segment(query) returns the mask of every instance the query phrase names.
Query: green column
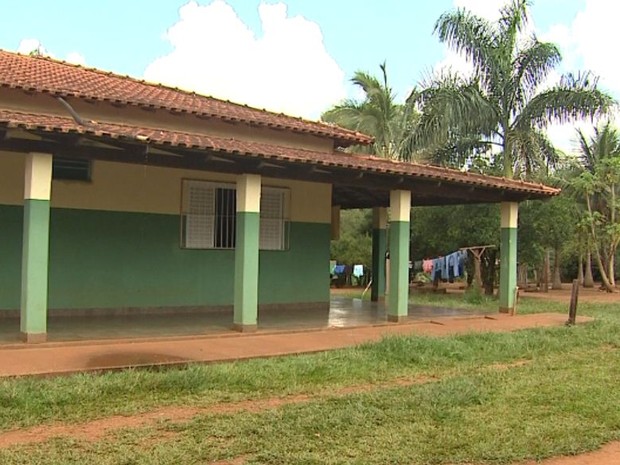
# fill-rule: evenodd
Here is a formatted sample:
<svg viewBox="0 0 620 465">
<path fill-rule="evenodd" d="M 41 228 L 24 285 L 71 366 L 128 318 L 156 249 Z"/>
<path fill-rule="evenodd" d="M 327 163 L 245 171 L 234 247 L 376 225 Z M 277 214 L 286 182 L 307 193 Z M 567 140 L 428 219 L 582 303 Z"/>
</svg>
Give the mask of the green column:
<svg viewBox="0 0 620 465">
<path fill-rule="evenodd" d="M 389 238 L 390 266 L 387 320 L 395 322 L 406 321 L 408 313 L 409 287 L 408 277 L 410 226 L 411 192 L 398 190 L 390 192 L 390 215 Z"/>
<path fill-rule="evenodd" d="M 30 343 L 45 342 L 47 338 L 48 271 L 49 253 L 49 229 L 51 182 L 51 171 L 52 157 L 48 154 L 31 153 L 27 155 L 25 175 L 24 209 L 22 260 L 21 297 L 20 327 L 22 339 Z"/>
<path fill-rule="evenodd" d="M 260 233 L 260 202 L 261 178 L 257 175 L 240 175 L 237 184 L 236 240 L 235 249 L 234 302 L 234 330 L 248 332 L 257 330 L 258 302 L 259 241 Z"/>
<path fill-rule="evenodd" d="M 372 274 L 371 301 L 377 301 L 385 296 L 385 282 L 386 278 L 385 271 L 385 255 L 387 243 L 386 225 L 387 219 L 387 212 L 385 208 L 373 208 L 373 215 L 372 250 Z"/>
<path fill-rule="evenodd" d="M 505 202 L 501 204 L 501 234 L 500 257 L 500 275 L 499 298 L 499 311 L 503 313 L 510 313 L 514 312 L 515 304 L 515 296 L 517 284 L 517 232 L 518 210 L 518 203 L 512 202 Z"/>
</svg>

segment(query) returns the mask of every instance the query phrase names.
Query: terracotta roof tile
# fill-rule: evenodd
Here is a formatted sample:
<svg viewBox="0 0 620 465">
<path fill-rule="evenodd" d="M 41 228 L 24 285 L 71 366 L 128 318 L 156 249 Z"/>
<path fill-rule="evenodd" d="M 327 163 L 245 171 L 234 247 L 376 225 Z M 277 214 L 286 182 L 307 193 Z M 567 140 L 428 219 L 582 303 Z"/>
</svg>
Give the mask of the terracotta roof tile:
<svg viewBox="0 0 620 465">
<path fill-rule="evenodd" d="M 279 160 L 290 163 L 304 163 L 346 168 L 357 172 L 376 172 L 391 175 L 426 179 L 532 194 L 538 197 L 556 196 L 560 191 L 544 185 L 503 178 L 470 173 L 434 166 L 394 161 L 370 156 L 337 152 L 328 153 L 285 147 L 263 143 L 237 140 L 184 132 L 164 131 L 157 129 L 110 123 L 93 123 L 87 126 L 80 126 L 72 118 L 0 110 L 0 125 L 11 128 L 20 128 L 47 132 L 83 134 L 97 137 L 130 140 L 140 143 L 148 142 L 155 145 L 184 147 L 193 149 L 217 151 L 225 153 Z"/>
<path fill-rule="evenodd" d="M 66 63 L 45 57 L 33 57 L 0 50 L 0 86 L 39 92 L 48 92 L 55 95 L 76 97 L 153 108 L 158 108 L 256 125 L 312 134 L 337 140 L 339 145 L 368 144 L 372 143 L 372 137 L 325 123 L 310 121 L 234 103 L 173 88 L 99 70 Z"/>
</svg>

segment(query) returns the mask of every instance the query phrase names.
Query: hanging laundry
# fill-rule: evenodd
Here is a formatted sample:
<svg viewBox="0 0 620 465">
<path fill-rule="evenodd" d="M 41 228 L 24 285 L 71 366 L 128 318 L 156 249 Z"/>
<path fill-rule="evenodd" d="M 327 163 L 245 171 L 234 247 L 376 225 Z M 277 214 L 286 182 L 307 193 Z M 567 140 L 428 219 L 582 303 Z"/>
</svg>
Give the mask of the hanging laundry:
<svg viewBox="0 0 620 465">
<path fill-rule="evenodd" d="M 424 259 L 422 263 L 422 270 L 426 273 L 427 273 L 431 274 L 433 270 L 433 260 L 428 259 Z"/>
<path fill-rule="evenodd" d="M 334 273 L 337 274 L 344 274 L 345 270 L 345 265 L 336 265 L 334 269 Z"/>
<path fill-rule="evenodd" d="M 461 275 L 464 276 L 465 274 L 465 267 L 469 258 L 467 250 L 460 250 L 459 253 L 459 270 Z"/>
<path fill-rule="evenodd" d="M 358 265 L 354 265 L 353 270 L 353 275 L 357 278 L 362 277 L 364 274 L 364 266 L 362 265 L 356 264 Z"/>
<path fill-rule="evenodd" d="M 460 252 L 456 251 L 446 256 L 446 260 L 449 273 L 454 277 L 459 277 L 460 275 L 459 265 L 460 257 Z"/>
<path fill-rule="evenodd" d="M 445 257 L 441 257 L 433 259 L 433 268 L 432 275 L 434 279 L 440 279 L 447 280 L 448 278 L 447 268 L 446 266 Z"/>
</svg>

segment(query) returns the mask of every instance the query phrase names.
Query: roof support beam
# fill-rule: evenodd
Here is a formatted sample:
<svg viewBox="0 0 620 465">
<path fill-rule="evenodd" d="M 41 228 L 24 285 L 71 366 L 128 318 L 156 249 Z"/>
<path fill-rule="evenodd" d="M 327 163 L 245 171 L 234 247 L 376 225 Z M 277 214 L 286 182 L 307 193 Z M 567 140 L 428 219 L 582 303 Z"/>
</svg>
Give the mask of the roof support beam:
<svg viewBox="0 0 620 465">
<path fill-rule="evenodd" d="M 0 150 L 14 151 L 23 153 L 36 152 L 52 153 L 60 156 L 87 159 L 97 159 L 117 162 L 239 174 L 260 174 L 269 177 L 326 183 L 333 185 L 336 193 L 339 187 L 357 189 L 353 197 L 345 197 L 344 208 L 358 207 L 386 206 L 382 192 L 388 192 L 396 188 L 413 192 L 412 204 L 417 205 L 434 205 L 496 202 L 500 199 L 504 201 L 522 201 L 531 196 L 526 193 L 506 190 L 500 192 L 493 188 L 444 180 L 409 176 L 398 176 L 389 173 L 314 163 L 310 161 L 274 156 L 227 153 L 143 142 L 86 135 L 86 141 L 98 144 L 88 145 L 77 143 L 75 135 L 57 134 L 52 138 L 48 132 L 33 132 L 37 136 L 44 136 L 46 140 L 8 138 L 0 141 Z"/>
</svg>

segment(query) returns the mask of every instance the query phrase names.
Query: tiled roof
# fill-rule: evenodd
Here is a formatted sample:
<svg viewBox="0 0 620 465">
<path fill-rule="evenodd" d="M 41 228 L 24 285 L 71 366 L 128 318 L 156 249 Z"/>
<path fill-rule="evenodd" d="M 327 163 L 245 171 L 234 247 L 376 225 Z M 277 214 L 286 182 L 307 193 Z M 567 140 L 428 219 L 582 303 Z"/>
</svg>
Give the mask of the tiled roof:
<svg viewBox="0 0 620 465">
<path fill-rule="evenodd" d="M 99 138 L 109 138 L 163 146 L 215 151 L 224 153 L 275 160 L 291 163 L 315 164 L 330 167 L 339 167 L 359 172 L 380 173 L 390 175 L 449 182 L 509 191 L 543 197 L 557 195 L 559 190 L 544 185 L 497 177 L 488 176 L 428 165 L 393 161 L 364 155 L 337 152 L 327 153 L 279 146 L 263 143 L 221 138 L 200 134 L 170 131 L 112 123 L 92 123 L 87 126 L 78 125 L 72 118 L 0 110 L 0 125 L 10 128 L 18 128 L 54 133 L 65 133 L 82 134 Z"/>
<path fill-rule="evenodd" d="M 38 92 L 43 92 L 65 97 L 72 96 L 79 98 L 167 110 L 216 118 L 230 122 L 241 122 L 254 125 L 311 134 L 336 140 L 339 145 L 366 144 L 372 143 L 372 138 L 363 134 L 345 129 L 329 124 L 306 120 L 238 104 L 128 77 L 58 61 L 47 57 L 33 57 L 0 50 L 0 86 Z"/>
</svg>

